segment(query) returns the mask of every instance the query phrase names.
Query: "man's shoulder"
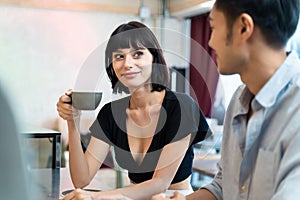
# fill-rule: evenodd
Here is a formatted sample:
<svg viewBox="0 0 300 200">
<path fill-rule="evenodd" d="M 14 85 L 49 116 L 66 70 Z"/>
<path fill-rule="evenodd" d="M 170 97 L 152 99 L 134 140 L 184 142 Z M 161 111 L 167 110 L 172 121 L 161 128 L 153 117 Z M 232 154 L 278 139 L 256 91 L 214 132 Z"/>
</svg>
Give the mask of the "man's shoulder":
<svg viewBox="0 0 300 200">
<path fill-rule="evenodd" d="M 298 88 L 299 90 L 300 86 L 300 72 L 294 76 L 291 82 L 291 84 Z M 299 67 L 300 69 L 300 66 Z"/>
</svg>

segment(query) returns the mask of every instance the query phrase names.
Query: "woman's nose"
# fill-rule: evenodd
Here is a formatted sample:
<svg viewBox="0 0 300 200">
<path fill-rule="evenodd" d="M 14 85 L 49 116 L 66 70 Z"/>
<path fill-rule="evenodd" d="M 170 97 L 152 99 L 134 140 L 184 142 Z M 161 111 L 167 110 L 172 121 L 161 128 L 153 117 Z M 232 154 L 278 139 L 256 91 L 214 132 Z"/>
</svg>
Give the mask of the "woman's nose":
<svg viewBox="0 0 300 200">
<path fill-rule="evenodd" d="M 124 61 L 125 59 L 124 66 L 124 67 L 128 68 L 132 68 L 134 64 L 134 60 L 133 59 L 130 55 L 126 55 Z"/>
</svg>

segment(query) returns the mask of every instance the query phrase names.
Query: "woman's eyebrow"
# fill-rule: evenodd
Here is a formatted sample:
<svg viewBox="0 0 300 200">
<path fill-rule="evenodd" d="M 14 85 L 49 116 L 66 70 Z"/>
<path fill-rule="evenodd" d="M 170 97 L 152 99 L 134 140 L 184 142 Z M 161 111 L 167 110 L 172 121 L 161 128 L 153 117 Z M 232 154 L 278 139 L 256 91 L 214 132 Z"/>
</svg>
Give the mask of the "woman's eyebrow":
<svg viewBox="0 0 300 200">
<path fill-rule="evenodd" d="M 120 50 L 122 49 L 117 49 L 111 52 L 115 53 L 124 53 Z"/>
<path fill-rule="evenodd" d="M 135 48 L 131 48 L 130 52 L 132 52 L 140 50 L 145 50 L 147 48 L 143 47 L 139 47 Z"/>
<path fill-rule="evenodd" d="M 147 48 L 143 47 L 139 47 L 135 48 L 130 48 L 130 51 L 126 53 L 130 53 L 140 50 L 144 50 Z M 112 52 L 114 53 L 125 53 L 121 50 L 123 49 L 117 49 Z"/>
</svg>

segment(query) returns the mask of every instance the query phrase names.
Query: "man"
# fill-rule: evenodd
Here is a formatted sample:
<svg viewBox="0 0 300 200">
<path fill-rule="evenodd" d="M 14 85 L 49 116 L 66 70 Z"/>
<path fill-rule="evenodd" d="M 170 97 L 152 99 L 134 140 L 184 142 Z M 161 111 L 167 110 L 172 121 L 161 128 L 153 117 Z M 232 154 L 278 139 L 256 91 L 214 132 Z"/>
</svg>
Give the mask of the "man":
<svg viewBox="0 0 300 200">
<path fill-rule="evenodd" d="M 299 187 L 300 181 L 300 70 L 300 62 L 295 52 L 285 52 L 285 45 L 296 29 L 299 16 L 299 0 L 216 0 L 210 15 L 210 21 L 212 33 L 209 45 L 216 51 L 218 68 L 220 74 L 239 74 L 244 85 L 238 88 L 233 96 L 225 117 L 222 147 L 222 157 L 218 166 L 219 170 L 212 183 L 187 196 L 187 200 L 198 199 L 216 199 L 235 200 L 242 199 L 265 200 L 270 199 L 274 200 L 299 199 L 300 193 Z M 176 192 L 172 199 L 183 199 L 186 198 Z M 158 195 L 152 199 L 164 199 L 163 195 Z"/>
</svg>

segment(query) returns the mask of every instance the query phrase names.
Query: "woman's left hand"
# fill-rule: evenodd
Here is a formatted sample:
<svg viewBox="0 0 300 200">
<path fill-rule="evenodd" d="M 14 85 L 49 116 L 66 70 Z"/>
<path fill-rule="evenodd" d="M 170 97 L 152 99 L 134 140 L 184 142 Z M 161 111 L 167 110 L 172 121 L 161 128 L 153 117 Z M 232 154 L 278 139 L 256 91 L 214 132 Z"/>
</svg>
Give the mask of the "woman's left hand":
<svg viewBox="0 0 300 200">
<path fill-rule="evenodd" d="M 94 196 L 95 195 L 94 192 L 91 192 L 80 189 L 75 189 L 75 190 L 71 192 L 64 196 L 65 197 L 60 198 L 60 200 L 93 200 L 95 199 Z"/>
<path fill-rule="evenodd" d="M 87 191 L 80 189 L 75 189 L 74 191 L 59 199 L 62 200 L 131 200 L 131 199 L 127 197 L 120 194 L 106 195 L 101 195 L 101 192 L 93 192 Z"/>
<path fill-rule="evenodd" d="M 178 192 L 179 191 L 175 191 L 173 195 L 174 196 L 167 196 L 167 195 L 163 193 L 156 195 L 153 196 L 151 200 L 173 200 L 171 199 L 176 200 L 186 200 L 186 197 Z"/>
</svg>

